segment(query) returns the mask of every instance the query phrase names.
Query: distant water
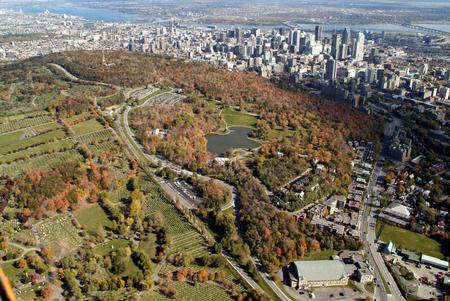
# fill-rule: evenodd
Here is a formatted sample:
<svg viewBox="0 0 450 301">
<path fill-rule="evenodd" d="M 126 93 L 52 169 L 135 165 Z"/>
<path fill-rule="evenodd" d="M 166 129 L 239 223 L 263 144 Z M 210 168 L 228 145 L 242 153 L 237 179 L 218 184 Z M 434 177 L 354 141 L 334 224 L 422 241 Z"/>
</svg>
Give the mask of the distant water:
<svg viewBox="0 0 450 301">
<path fill-rule="evenodd" d="M 436 30 L 439 30 L 444 31 L 450 33 L 450 24 L 448 23 L 439 24 L 433 23 L 429 24 L 431 23 L 426 24 L 424 23 L 416 24 L 414 25 L 417 25 L 422 26 L 428 28 Z"/>
<path fill-rule="evenodd" d="M 383 32 L 381 31 L 390 32 L 399 32 L 403 33 L 416 32 L 421 32 L 420 30 L 414 29 L 409 28 L 394 24 L 355 24 L 351 25 L 341 24 L 322 24 L 324 31 L 341 30 L 348 28 L 354 31 L 360 31 Z M 218 28 L 225 28 L 229 29 L 238 27 L 243 28 L 251 28 L 255 27 L 266 30 L 270 30 L 275 28 L 288 27 L 284 24 L 262 25 L 237 24 L 215 23 L 207 23 L 203 24 L 199 23 L 192 23 L 191 21 L 190 25 L 207 26 L 215 26 Z M 314 31 L 316 24 L 304 23 L 299 23 L 295 24 L 291 23 L 291 25 L 301 30 L 308 31 Z"/>
<path fill-rule="evenodd" d="M 34 5 L 12 5 L 7 8 L 17 11 L 21 10 L 25 13 L 43 13 L 46 9 L 52 13 L 72 15 L 81 17 L 85 19 L 94 21 L 117 22 L 124 22 L 131 21 L 135 20 L 138 16 L 137 15 L 129 14 L 109 9 L 101 9 L 95 8 L 81 7 L 74 5 L 69 4 L 48 6 L 43 4 L 38 4 Z"/>
</svg>

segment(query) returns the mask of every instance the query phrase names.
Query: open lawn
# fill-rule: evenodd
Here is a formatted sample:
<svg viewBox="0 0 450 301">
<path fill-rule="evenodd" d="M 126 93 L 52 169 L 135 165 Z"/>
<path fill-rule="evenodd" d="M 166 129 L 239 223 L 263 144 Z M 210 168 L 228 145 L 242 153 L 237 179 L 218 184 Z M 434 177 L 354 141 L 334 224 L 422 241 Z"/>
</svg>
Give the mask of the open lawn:
<svg viewBox="0 0 450 301">
<path fill-rule="evenodd" d="M 421 252 L 427 255 L 443 259 L 445 258 L 441 251 L 441 247 L 440 243 L 422 234 L 410 231 L 405 229 L 382 223 L 377 223 L 376 229 L 376 233 L 379 239 L 385 242 L 392 241 L 399 249 L 404 248 L 413 251 Z"/>
<path fill-rule="evenodd" d="M 6 276 L 8 277 L 12 285 L 13 285 L 19 281 L 19 277 L 21 274 L 21 270 L 17 268 L 14 266 L 14 262 L 11 262 L 7 263 L 1 264 L 1 267 Z"/>
<path fill-rule="evenodd" d="M 79 222 L 87 231 L 89 235 L 94 235 L 100 232 L 102 228 L 106 228 L 111 226 L 112 224 L 111 220 L 109 220 L 106 214 L 102 208 L 97 204 L 94 204 L 83 207 L 75 212 L 75 216 Z"/>
<path fill-rule="evenodd" d="M 129 244 L 127 240 L 123 239 L 116 239 L 104 243 L 99 245 L 94 248 L 94 252 L 99 255 L 103 256 L 109 253 L 124 247 L 129 246 Z"/>
<path fill-rule="evenodd" d="M 152 233 L 145 237 L 144 239 L 139 245 L 138 249 L 144 252 L 152 258 L 154 258 L 156 253 L 156 235 Z"/>
<path fill-rule="evenodd" d="M 256 117 L 237 111 L 231 108 L 227 108 L 223 110 L 223 112 L 224 118 L 228 125 L 229 126 L 238 126 L 253 127 L 255 126 L 257 121 Z"/>
<path fill-rule="evenodd" d="M 294 131 L 292 130 L 286 129 L 288 130 L 284 130 L 281 128 L 277 129 L 274 129 L 269 131 L 268 136 L 269 139 L 273 139 L 287 137 L 293 137 L 294 133 Z"/>
<path fill-rule="evenodd" d="M 304 257 L 299 260 L 325 260 L 330 259 L 331 256 L 335 254 L 335 251 L 331 249 L 327 249 L 316 252 L 313 252 L 311 251 Z"/>
<path fill-rule="evenodd" d="M 96 131 L 101 130 L 103 127 L 99 122 L 94 119 L 89 119 L 89 120 L 82 122 L 73 126 L 72 127 L 72 128 L 76 135 L 80 135 L 85 134 Z"/>
</svg>

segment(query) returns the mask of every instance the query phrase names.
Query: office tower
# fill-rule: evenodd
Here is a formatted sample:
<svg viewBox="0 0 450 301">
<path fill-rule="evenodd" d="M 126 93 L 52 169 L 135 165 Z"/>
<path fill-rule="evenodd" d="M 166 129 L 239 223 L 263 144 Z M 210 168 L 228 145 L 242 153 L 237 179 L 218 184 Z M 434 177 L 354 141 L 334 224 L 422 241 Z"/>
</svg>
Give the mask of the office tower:
<svg viewBox="0 0 450 301">
<path fill-rule="evenodd" d="M 347 58 L 348 47 L 346 43 L 345 45 L 344 43 L 340 45 L 339 54 L 339 60 L 343 60 Z"/>
<path fill-rule="evenodd" d="M 423 64 L 419 67 L 419 74 L 422 75 L 426 75 L 428 72 L 429 67 L 428 64 L 425 63 Z"/>
<path fill-rule="evenodd" d="M 338 59 L 339 57 L 339 53 L 341 42 L 341 35 L 336 33 L 334 33 L 332 37 L 332 44 L 331 51 L 331 55 L 334 59 Z"/>
<path fill-rule="evenodd" d="M 293 30 L 292 30 L 290 34 L 289 41 L 290 45 L 293 46 L 299 47 L 300 41 L 301 31 L 297 29 Z"/>
<path fill-rule="evenodd" d="M 260 35 L 261 31 L 259 28 L 252 28 L 251 31 L 252 34 L 257 37 L 258 36 Z"/>
<path fill-rule="evenodd" d="M 336 79 L 337 67 L 337 61 L 333 59 L 328 59 L 326 65 L 326 69 L 325 78 L 332 81 Z"/>
<path fill-rule="evenodd" d="M 351 41 L 351 34 L 349 30 L 347 29 L 349 28 L 345 28 L 342 35 L 342 43 L 348 45 L 350 45 Z"/>
<path fill-rule="evenodd" d="M 234 32 L 234 37 L 236 38 L 237 42 L 237 44 L 241 44 L 243 41 L 243 30 L 240 28 L 236 28 Z"/>
<path fill-rule="evenodd" d="M 365 37 L 363 33 L 361 32 L 359 32 L 357 36 L 356 41 L 354 47 L 353 58 L 357 61 L 362 61 L 364 58 L 364 49 Z"/>
<path fill-rule="evenodd" d="M 316 27 L 315 25 L 315 41 L 317 42 L 322 40 L 323 27 L 321 25 L 317 25 Z"/>
</svg>

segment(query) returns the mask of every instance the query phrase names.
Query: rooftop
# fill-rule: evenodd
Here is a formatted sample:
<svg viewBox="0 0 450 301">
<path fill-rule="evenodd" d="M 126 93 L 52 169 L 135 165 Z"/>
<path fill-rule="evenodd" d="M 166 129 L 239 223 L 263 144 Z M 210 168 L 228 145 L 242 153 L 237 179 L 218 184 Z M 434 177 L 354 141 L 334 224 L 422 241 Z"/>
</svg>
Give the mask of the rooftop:
<svg viewBox="0 0 450 301">
<path fill-rule="evenodd" d="M 314 260 L 310 261 L 298 261 L 294 262 L 299 278 L 300 279 L 304 279 L 308 281 L 322 281 L 339 280 L 347 276 L 345 270 L 345 266 L 343 262 L 339 260 Z"/>
</svg>

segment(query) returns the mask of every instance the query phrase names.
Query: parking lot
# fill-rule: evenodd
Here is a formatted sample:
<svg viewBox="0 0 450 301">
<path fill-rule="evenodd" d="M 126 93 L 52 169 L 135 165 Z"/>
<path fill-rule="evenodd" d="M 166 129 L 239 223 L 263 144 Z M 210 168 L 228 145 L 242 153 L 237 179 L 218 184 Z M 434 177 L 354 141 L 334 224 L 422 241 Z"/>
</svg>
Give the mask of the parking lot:
<svg viewBox="0 0 450 301">
<path fill-rule="evenodd" d="M 418 283 L 418 296 L 426 299 L 437 296 L 441 294 L 438 288 L 439 282 L 438 277 L 445 274 L 446 272 L 442 270 L 429 266 L 422 264 L 419 266 L 414 263 L 402 260 L 402 259 L 399 255 L 398 259 L 398 263 L 404 266 L 414 274 L 415 278 L 419 280 Z M 421 281 L 420 279 L 426 279 L 425 281 Z"/>
<path fill-rule="evenodd" d="M 201 198 L 196 195 L 193 187 L 184 181 L 178 180 L 164 180 L 165 183 L 171 188 L 175 191 L 193 207 L 195 207 L 199 205 L 205 201 Z"/>
<path fill-rule="evenodd" d="M 145 106 L 151 107 L 162 106 L 170 107 L 173 106 L 181 101 L 187 97 L 176 93 L 168 92 L 169 93 L 164 93 L 157 96 L 153 97 L 145 102 Z"/>
<path fill-rule="evenodd" d="M 157 91 L 159 89 L 152 86 L 149 86 L 149 87 L 132 92 L 130 95 L 131 98 L 141 99 L 146 97 L 151 94 Z"/>
</svg>

